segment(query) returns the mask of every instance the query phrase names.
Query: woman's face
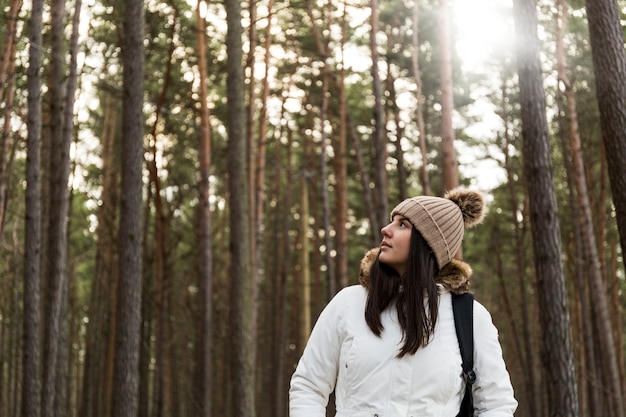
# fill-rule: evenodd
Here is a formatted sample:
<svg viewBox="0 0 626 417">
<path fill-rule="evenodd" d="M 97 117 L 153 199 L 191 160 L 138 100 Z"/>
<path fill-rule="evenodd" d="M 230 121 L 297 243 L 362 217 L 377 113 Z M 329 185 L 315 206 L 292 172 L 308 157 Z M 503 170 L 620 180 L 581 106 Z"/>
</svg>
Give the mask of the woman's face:
<svg viewBox="0 0 626 417">
<path fill-rule="evenodd" d="M 409 255 L 411 236 L 413 226 L 407 219 L 400 215 L 395 215 L 391 223 L 381 229 L 383 238 L 380 247 L 379 261 L 395 269 L 401 275 L 406 272 Z"/>
</svg>

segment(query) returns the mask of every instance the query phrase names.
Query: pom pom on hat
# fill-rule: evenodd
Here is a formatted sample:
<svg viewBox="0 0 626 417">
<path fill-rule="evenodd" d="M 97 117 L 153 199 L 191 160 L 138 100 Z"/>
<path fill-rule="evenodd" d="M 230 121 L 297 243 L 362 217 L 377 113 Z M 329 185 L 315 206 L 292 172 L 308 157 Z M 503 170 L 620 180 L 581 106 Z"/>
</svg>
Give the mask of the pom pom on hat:
<svg viewBox="0 0 626 417">
<path fill-rule="evenodd" d="M 443 197 L 452 201 L 460 208 L 463 218 L 465 228 L 470 228 L 482 222 L 484 215 L 484 200 L 482 194 L 478 192 L 462 189 L 457 189 L 447 192 Z"/>
<path fill-rule="evenodd" d="M 463 189 L 455 189 L 446 193 L 444 197 L 420 196 L 409 198 L 403 201 L 392 210 L 391 218 L 398 214 L 406 218 L 420 232 L 431 248 L 435 256 L 440 269 L 449 263 L 461 246 L 465 228 L 473 227 L 482 221 L 484 213 L 484 198 L 479 192 Z"/>
</svg>

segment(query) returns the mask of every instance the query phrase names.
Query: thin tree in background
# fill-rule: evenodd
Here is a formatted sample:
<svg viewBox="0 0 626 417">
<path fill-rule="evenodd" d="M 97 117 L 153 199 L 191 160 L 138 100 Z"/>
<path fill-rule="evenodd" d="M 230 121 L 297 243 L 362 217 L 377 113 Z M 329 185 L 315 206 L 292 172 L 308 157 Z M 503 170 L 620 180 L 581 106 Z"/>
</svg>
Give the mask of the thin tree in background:
<svg viewBox="0 0 626 417">
<path fill-rule="evenodd" d="M 442 186 L 443 192 L 451 190 L 459 186 L 458 164 L 455 147 L 454 148 L 455 134 L 452 120 L 454 111 L 451 49 L 452 47 L 450 29 L 450 12 L 448 0 L 440 0 L 439 21 L 440 82 L 441 92 L 441 141 L 440 146 L 442 174 Z"/>
<path fill-rule="evenodd" d="M 567 173 L 571 189 L 574 217 L 578 220 L 574 222 L 576 255 L 576 273 L 583 326 L 586 334 L 593 334 L 593 328 L 599 330 L 594 340 L 584 337 L 585 366 L 583 372 L 586 376 L 585 380 L 593 381 L 588 388 L 590 409 L 602 414 L 601 410 L 606 407 L 605 414 L 619 416 L 622 405 L 619 381 L 619 369 L 611 325 L 612 319 L 609 311 L 607 290 L 601 269 L 601 263 L 598 251 L 583 159 L 574 88 L 566 72 L 564 36 L 567 28 L 567 3 L 563 0 L 558 1 L 557 39 L 557 71 L 565 99 L 565 110 L 569 128 L 560 134 L 569 139 L 568 153 L 563 153 L 569 156 Z M 603 391 L 609 396 L 618 391 L 619 403 L 614 403 L 612 397 L 602 401 L 599 398 Z M 602 372 L 598 378 L 595 362 L 597 359 L 602 365 Z M 600 355 L 594 355 L 597 346 L 601 347 Z M 600 390 L 598 385 L 601 380 L 604 390 Z M 594 321 L 595 327 L 590 325 L 590 320 Z M 588 303 L 587 294 L 592 302 Z"/>
<path fill-rule="evenodd" d="M 626 95 L 626 51 L 624 51 L 624 36 L 621 21 L 621 14 L 618 2 L 611 0 L 586 0 L 586 7 L 596 87 L 596 94 L 599 108 L 602 136 L 605 147 L 613 201 L 616 211 L 616 219 L 619 232 L 622 251 L 626 251 L 626 174 L 626 142 L 623 135 L 626 130 L 626 103 L 624 99 Z M 626 257 L 622 260 L 626 264 Z"/>
<path fill-rule="evenodd" d="M 335 276 L 335 264 L 332 255 L 333 248 L 332 244 L 330 216 L 329 179 L 327 157 L 328 136 L 327 129 L 328 118 L 329 86 L 329 67 L 328 62 L 324 59 L 322 71 L 322 86 L 320 112 L 320 134 L 321 138 L 320 163 L 320 193 L 322 197 L 322 225 L 324 232 L 324 262 L 327 268 L 326 272 L 328 287 L 328 299 L 332 298 L 337 292 L 337 284 Z"/>
<path fill-rule="evenodd" d="M 415 92 L 417 105 L 415 111 L 415 117 L 418 128 L 418 138 L 420 151 L 421 163 L 419 174 L 420 181 L 423 189 L 422 193 L 425 195 L 432 195 L 432 191 L 429 178 L 428 171 L 427 147 L 426 140 L 426 131 L 423 113 L 424 101 L 422 87 L 421 72 L 419 62 L 419 54 L 420 50 L 419 43 L 419 1 L 414 1 L 413 7 L 412 20 L 412 66 L 413 76 L 416 88 Z"/>
<path fill-rule="evenodd" d="M 524 172 L 529 199 L 530 218 L 538 289 L 537 294 L 543 341 L 543 357 L 546 368 L 549 403 L 548 416 L 579 417 L 579 407 L 575 373 L 569 312 L 561 259 L 560 229 L 548 135 L 545 100 L 539 53 L 536 8 L 534 0 L 514 0 L 514 14 L 517 40 L 516 45 L 521 108 Z"/>
<path fill-rule="evenodd" d="M 144 3 L 140 0 L 125 0 L 122 52 L 123 74 L 123 101 L 122 130 L 123 134 L 121 164 L 121 199 L 119 233 L 119 279 L 115 344 L 113 400 L 112 414 L 116 417 L 136 417 L 139 400 L 139 360 L 141 325 L 142 273 L 142 178 L 144 121 L 142 111 L 143 104 L 144 54 L 143 42 L 144 38 Z"/>
<path fill-rule="evenodd" d="M 67 89 L 64 80 L 66 76 L 65 20 L 66 9 L 64 0 L 53 0 L 51 7 L 51 45 L 52 56 L 49 67 L 49 132 L 51 144 L 50 149 L 49 186 L 49 207 L 48 212 L 46 286 L 47 292 L 45 306 L 47 319 L 45 329 L 43 397 L 42 402 L 42 416 L 49 417 L 58 414 L 64 402 L 64 398 L 57 398 L 57 390 L 65 384 L 59 382 L 65 380 L 64 352 L 63 335 L 66 331 L 66 322 L 63 314 L 66 310 L 68 281 L 67 270 L 67 222 L 69 203 L 69 191 L 67 186 L 70 172 L 70 161 L 71 129 L 68 136 L 64 136 L 65 127 L 73 123 L 73 96 L 70 103 L 66 100 Z M 72 80 L 75 86 L 76 71 L 74 69 Z M 68 112 L 64 111 L 67 105 L 71 106 Z"/>
<path fill-rule="evenodd" d="M 57 370 L 44 374 L 44 387 L 49 381 L 54 387 L 54 403 L 49 406 L 57 415 L 66 413 L 69 404 L 67 399 L 68 383 L 68 364 L 69 356 L 68 345 L 68 324 L 67 314 L 68 306 L 68 292 L 70 284 L 70 275 L 68 271 L 69 253 L 68 242 L 70 210 L 71 206 L 70 197 L 71 192 L 68 186 L 71 168 L 70 159 L 70 148 L 72 143 L 74 130 L 74 106 L 77 83 L 77 65 L 79 28 L 82 0 L 76 0 L 72 16 L 72 29 L 70 41 L 68 74 L 65 78 L 67 83 L 61 83 L 64 87 L 59 89 L 57 98 L 65 102 L 60 106 L 59 125 L 51 138 L 56 145 L 51 147 L 50 172 L 50 200 L 48 236 L 48 264 L 47 273 L 52 282 L 53 301 L 48 319 L 48 339 L 56 353 L 56 358 L 50 360 L 55 362 Z M 53 42 L 53 54 L 56 58 L 51 63 L 58 73 L 54 75 L 64 78 L 65 66 L 59 63 L 65 59 L 64 49 L 64 7 L 59 6 L 55 13 L 62 13 L 61 17 L 53 18 L 58 26 L 52 30 L 59 39 Z M 44 402 L 42 411 L 45 416 L 47 407 Z M 50 363 L 46 363 L 46 368 L 50 367 Z"/>
<path fill-rule="evenodd" d="M 377 42 L 377 36 L 379 28 L 379 17 L 378 0 L 370 0 L 371 17 L 370 18 L 370 50 L 372 62 L 371 72 L 372 76 L 372 84 L 374 99 L 374 130 L 373 135 L 374 153 L 374 174 L 376 190 L 375 207 L 376 219 L 377 223 L 370 226 L 374 231 L 378 231 L 388 221 L 388 212 L 387 171 L 386 167 L 387 153 L 386 146 L 387 142 L 385 125 L 384 120 L 383 97 L 382 87 L 379 72 L 379 56 Z"/>
<path fill-rule="evenodd" d="M 43 0 L 33 0 L 30 22 L 29 39 L 29 64 L 27 72 L 28 105 L 27 136 L 26 180 L 24 256 L 24 330 L 22 404 L 22 417 L 39 417 L 41 413 L 41 387 L 42 379 L 40 371 L 41 355 L 40 270 L 41 224 L 40 146 L 41 134 L 41 98 L 42 30 Z"/>
<path fill-rule="evenodd" d="M 243 55 L 241 13 L 241 2 L 237 0 L 225 0 L 227 20 L 227 96 L 228 172 L 230 241 L 230 315 L 232 344 L 233 350 L 231 354 L 231 368 L 233 395 L 233 415 L 244 417 L 255 417 L 254 397 L 255 387 L 253 364 L 254 353 L 253 328 L 251 306 L 251 287 L 249 241 L 249 233 L 250 227 L 248 215 L 249 211 L 248 193 L 249 185 L 246 180 L 247 166 L 245 125 Z"/>
<path fill-rule="evenodd" d="M 212 372 L 211 361 L 212 313 L 212 247 L 210 197 L 211 139 L 211 129 L 209 117 L 207 78 L 208 70 L 206 52 L 206 21 L 201 12 L 205 0 L 198 0 L 196 14 L 196 34 L 198 61 L 200 113 L 200 129 L 198 135 L 199 170 L 198 191 L 199 202 L 198 207 L 198 272 L 197 317 L 195 347 L 194 387 L 193 385 L 194 415 L 200 417 L 209 417 L 211 413 L 211 392 Z"/>
<path fill-rule="evenodd" d="M 105 393 L 109 384 L 104 375 L 110 361 L 106 360 L 107 348 L 114 332 L 109 332 L 110 321 L 115 321 L 115 317 L 112 313 L 112 288 L 117 286 L 116 259 L 115 244 L 117 233 L 115 225 L 117 224 L 117 203 L 119 199 L 118 172 L 113 161 L 117 158 L 114 151 L 119 109 L 114 104 L 116 100 L 111 99 L 111 92 L 107 92 L 103 100 L 103 113 L 104 117 L 101 138 L 102 142 L 100 156 L 102 158 L 101 203 L 97 211 L 96 241 L 94 275 L 91 282 L 89 300 L 87 304 L 87 314 L 89 321 L 86 326 L 85 335 L 84 360 L 82 372 L 82 386 L 80 392 L 81 397 L 78 405 L 79 415 L 88 415 L 92 417 L 109 416 L 104 408 L 112 402 L 105 400 Z"/>
<path fill-rule="evenodd" d="M 346 11 L 346 0 L 342 1 L 343 13 L 341 23 L 341 48 L 339 76 L 336 83 L 338 90 L 338 110 L 339 114 L 338 129 L 334 142 L 334 168 L 336 180 L 335 189 L 335 232 L 336 266 L 335 271 L 340 289 L 347 286 L 349 281 L 348 264 L 348 234 L 347 223 L 348 205 L 347 186 L 348 180 L 347 157 L 347 111 L 345 79 L 347 74 L 345 70 L 346 64 L 344 50 L 346 42 L 346 34 L 348 17 Z"/>
<path fill-rule="evenodd" d="M 11 130 L 13 105 L 15 94 L 15 82 L 16 80 L 15 71 L 17 43 L 18 32 L 17 17 L 23 4 L 23 0 L 11 0 L 8 13 L 8 20 L 0 52 L 0 100 L 4 102 L 3 122 L 0 128 L 0 236 L 4 230 L 6 207 L 8 203 L 10 186 L 9 187 L 10 169 L 10 163 L 13 159 L 14 152 L 9 152 L 9 138 Z"/>
<path fill-rule="evenodd" d="M 507 106 L 508 98 L 506 83 L 503 79 L 501 90 L 502 94 L 501 115 L 504 125 L 503 143 L 501 148 L 504 155 L 504 167 L 507 177 L 506 186 L 511 212 L 511 222 L 513 226 L 514 260 L 515 270 L 519 291 L 519 303 L 521 314 L 521 338 L 517 331 L 513 331 L 514 337 L 521 340 L 515 345 L 519 347 L 519 358 L 521 366 L 525 371 L 523 374 L 524 386 L 530 401 L 528 401 L 531 415 L 536 416 L 540 415 L 537 410 L 541 408 L 536 399 L 537 382 L 533 336 L 531 314 L 534 305 L 529 301 L 526 271 L 527 257 L 525 252 L 526 218 L 527 199 L 523 198 L 520 202 L 518 196 L 519 192 L 516 177 L 516 173 L 512 165 L 513 159 L 512 151 L 511 118 Z"/>
<path fill-rule="evenodd" d="M 11 74 L 11 67 L 12 63 L 15 59 L 15 50 L 16 40 L 18 37 L 18 17 L 23 5 L 23 0 L 10 0 L 9 6 L 7 12 L 7 19 L 6 26 L 2 28 L 3 35 L 2 42 L 0 46 L 0 80 L 3 80 L 0 84 L 0 98 L 5 97 L 5 89 L 11 85 L 4 80 L 7 80 Z"/>
</svg>

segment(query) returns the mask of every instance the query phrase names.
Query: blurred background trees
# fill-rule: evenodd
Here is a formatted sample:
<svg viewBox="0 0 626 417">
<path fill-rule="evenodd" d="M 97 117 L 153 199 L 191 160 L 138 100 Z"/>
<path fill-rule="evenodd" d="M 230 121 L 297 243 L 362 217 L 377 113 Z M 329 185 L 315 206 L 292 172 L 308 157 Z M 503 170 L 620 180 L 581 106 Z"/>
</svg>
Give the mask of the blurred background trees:
<svg viewBox="0 0 626 417">
<path fill-rule="evenodd" d="M 516 416 L 551 416 L 567 407 L 571 416 L 621 415 L 624 384 L 624 261 L 619 232 L 624 223 L 623 152 L 623 34 L 619 26 L 619 2 L 595 2 L 588 15 L 583 2 L 483 2 L 386 0 L 198 1 L 7 1 L 0 12 L 0 416 L 127 416 L 286 416 L 288 381 L 319 311 L 340 288 L 356 283 L 360 258 L 377 243 L 390 207 L 411 194 L 440 194 L 456 184 L 481 190 L 488 195 L 488 214 L 483 225 L 467 232 L 462 254 L 474 268 L 473 291 L 494 316 L 520 406 Z"/>
</svg>

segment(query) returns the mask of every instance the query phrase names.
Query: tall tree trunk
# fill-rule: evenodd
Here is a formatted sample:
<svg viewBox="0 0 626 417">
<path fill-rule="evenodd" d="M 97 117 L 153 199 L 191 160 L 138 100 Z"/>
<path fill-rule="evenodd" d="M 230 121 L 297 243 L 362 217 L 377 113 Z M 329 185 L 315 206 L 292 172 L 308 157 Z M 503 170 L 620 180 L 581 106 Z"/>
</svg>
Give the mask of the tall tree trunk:
<svg viewBox="0 0 626 417">
<path fill-rule="evenodd" d="M 6 89 L 10 84 L 4 82 L 8 79 L 12 71 L 11 68 L 15 58 L 15 50 L 16 40 L 18 37 L 17 26 L 19 13 L 23 5 L 23 0 L 10 0 L 8 11 L 6 17 L 6 27 L 3 28 L 3 37 L 0 52 L 0 79 L 4 83 L 0 83 L 0 98 L 4 97 Z"/>
<path fill-rule="evenodd" d="M 196 13 L 198 68 L 199 74 L 200 118 L 201 124 L 198 136 L 199 169 L 198 192 L 199 197 L 198 218 L 198 232 L 197 241 L 198 245 L 197 312 L 194 378 L 192 412 L 199 417 L 211 417 L 211 395 L 212 371 L 211 362 L 212 314 L 212 247 L 210 196 L 211 146 L 212 135 L 209 117 L 207 76 L 208 70 L 206 51 L 206 22 L 205 17 L 201 15 L 203 0 L 198 0 Z"/>
<path fill-rule="evenodd" d="M 7 18 L 7 25 L 4 36 L 0 53 L 0 80 L 6 80 L 0 83 L 0 98 L 4 103 L 4 118 L 1 129 L 0 136 L 0 236 L 4 229 L 6 208 L 9 200 L 9 181 L 10 163 L 13 153 L 9 153 L 9 138 L 11 130 L 13 105 L 15 93 L 15 68 L 17 28 L 17 18 L 23 4 L 23 0 L 11 0 Z"/>
<path fill-rule="evenodd" d="M 254 344 L 251 361 L 254 369 L 258 369 L 257 362 L 259 314 L 259 296 L 262 277 L 261 272 L 264 268 L 261 257 L 262 249 L 261 245 L 262 236 L 261 232 L 263 220 L 264 177 L 266 145 L 265 132 L 259 131 L 258 140 L 254 141 L 255 110 L 257 105 L 255 68 L 256 64 L 256 50 L 258 41 L 257 20 L 257 0 L 249 0 L 248 5 L 250 20 L 248 36 L 249 48 L 246 63 L 249 75 L 243 84 L 247 84 L 248 100 L 246 108 L 246 127 L 245 131 L 247 163 L 247 179 L 249 196 L 248 203 L 250 224 L 249 231 L 249 248 L 251 267 L 249 271 L 251 284 L 250 306 L 252 327 L 250 337 Z M 259 114 L 259 129 L 263 129 L 265 114 Z M 268 30 L 265 42 L 270 42 L 271 36 Z M 266 110 L 262 109 L 267 103 L 261 102 L 261 113 Z M 266 76 L 270 68 L 265 66 Z M 255 392 L 259 387 L 258 383 L 255 387 Z"/>
<path fill-rule="evenodd" d="M 122 157 L 121 178 L 121 200 L 119 234 L 119 269 L 120 277 L 118 291 L 117 317 L 114 371 L 113 404 L 112 410 L 114 417 L 135 417 L 138 409 L 139 393 L 139 360 L 141 327 L 142 283 L 142 184 L 143 138 L 144 119 L 142 114 L 143 100 L 144 58 L 144 3 L 139 0 L 125 0 L 122 53 L 123 73 Z"/>
<path fill-rule="evenodd" d="M 361 145 L 361 140 L 356 130 L 355 122 L 353 120 L 350 114 L 348 112 L 347 117 L 348 127 L 353 146 L 362 189 L 365 208 L 370 225 L 370 245 L 373 247 L 377 246 L 380 240 L 380 228 L 374 227 L 378 223 L 377 218 L 373 195 L 370 186 L 371 182 L 368 168 L 364 160 Z"/>
<path fill-rule="evenodd" d="M 454 189 L 459 186 L 458 165 L 456 151 L 454 146 L 455 136 L 453 121 L 454 104 L 453 99 L 452 60 L 452 46 L 450 28 L 450 12 L 448 0 L 440 0 L 439 21 L 440 26 L 439 30 L 440 40 L 439 44 L 440 54 L 440 74 L 441 96 L 441 142 L 440 146 L 442 170 L 442 187 L 444 192 Z"/>
<path fill-rule="evenodd" d="M 51 227 L 56 227 L 59 238 L 56 243 L 59 247 L 56 251 L 60 257 L 57 261 L 61 271 L 61 306 L 59 317 L 59 344 L 58 371 L 56 380 L 55 407 L 55 417 L 68 416 L 71 403 L 68 397 L 71 379 L 69 364 L 71 343 L 68 343 L 69 324 L 68 315 L 68 305 L 70 282 L 72 274 L 69 265 L 69 239 L 71 211 L 71 191 L 68 187 L 71 169 L 70 156 L 70 148 L 73 140 L 74 114 L 74 97 L 77 86 L 77 65 L 79 28 L 82 0 L 76 0 L 72 17 L 72 32 L 70 40 L 70 59 L 65 96 L 65 101 L 60 146 L 56 151 L 58 159 L 52 159 L 59 163 L 57 167 L 59 171 L 53 174 L 59 182 L 54 187 L 59 193 L 58 197 L 51 193 L 52 199 L 61 198 L 56 209 L 60 215 L 57 222 L 51 222 Z M 49 250 L 49 255 L 53 254 Z M 51 169 L 51 173 L 55 171 Z"/>
<path fill-rule="evenodd" d="M 335 243 L 336 255 L 335 260 L 336 266 L 335 271 L 339 288 L 343 288 L 347 286 L 349 281 L 348 270 L 348 240 L 347 217 L 348 207 L 347 184 L 348 180 L 347 163 L 347 109 L 345 79 L 346 75 L 345 70 L 346 61 L 343 49 L 346 43 L 347 20 L 346 5 L 346 0 L 342 1 L 343 9 L 343 16 L 341 22 L 341 68 L 339 72 L 339 78 L 336 83 L 338 88 L 338 109 L 339 113 L 338 130 L 334 143 L 334 171 L 336 179 L 335 188 Z"/>
<path fill-rule="evenodd" d="M 286 374 L 292 370 L 286 366 L 288 362 L 287 356 L 288 350 L 286 349 L 288 337 L 287 332 L 290 294 L 289 287 L 289 277 L 292 270 L 290 233 L 290 223 L 283 220 L 289 218 L 292 202 L 291 198 L 294 187 L 292 179 L 292 130 L 287 128 L 286 136 L 287 140 L 285 147 L 286 161 L 285 166 L 286 172 L 282 207 L 278 214 L 281 220 L 279 224 L 283 227 L 278 231 L 281 236 L 279 241 L 282 255 L 279 266 L 279 277 L 278 290 L 276 294 L 277 306 L 275 319 L 277 326 L 274 348 L 274 360 L 276 367 L 276 388 L 275 405 L 277 411 L 275 417 L 284 417 L 287 413 L 288 376 Z"/>
<path fill-rule="evenodd" d="M 428 165 L 426 139 L 426 131 L 423 114 L 424 100 L 422 89 L 421 73 L 419 63 L 419 2 L 414 0 L 412 19 L 412 67 L 416 90 L 416 97 L 417 105 L 415 111 L 415 117 L 417 122 L 419 135 L 418 139 L 421 156 L 420 176 L 420 180 L 423 190 L 423 195 L 432 195 L 432 191 L 427 167 Z"/>
<path fill-rule="evenodd" d="M 376 38 L 379 28 L 379 17 L 378 0 L 370 0 L 370 6 L 371 12 L 370 23 L 371 27 L 370 34 L 370 49 L 372 61 L 372 65 L 371 69 L 374 100 L 374 131 L 373 135 L 374 151 L 374 172 L 376 191 L 375 207 L 376 219 L 376 224 L 372 225 L 373 230 L 378 231 L 388 222 L 388 208 L 387 173 L 386 166 L 387 152 L 386 148 L 387 142 L 384 115 L 382 89 L 379 71 L 379 56 Z"/>
<path fill-rule="evenodd" d="M 232 364 L 231 371 L 233 380 L 232 385 L 235 394 L 233 398 L 233 414 L 242 417 L 252 417 L 256 416 L 254 402 L 255 384 L 253 366 L 254 350 L 252 314 L 250 297 L 252 288 L 250 269 L 249 234 L 250 226 L 248 218 L 249 208 L 249 187 L 246 176 L 248 171 L 245 141 L 244 77 L 242 62 L 242 48 L 241 3 L 237 0 L 225 0 L 227 19 L 227 93 L 228 179 L 230 218 L 230 278 L 231 282 L 230 295 L 230 317 L 232 321 L 232 344 L 234 351 L 231 356 Z"/>
<path fill-rule="evenodd" d="M 600 115 L 600 123 L 606 152 L 611 189 L 622 250 L 626 250 L 626 174 L 626 142 L 623 135 L 626 130 L 626 103 L 623 99 L 626 95 L 626 52 L 624 51 L 623 32 L 621 21 L 621 14 L 618 3 L 612 0 L 587 0 L 586 5 L 592 56 L 595 76 L 596 92 Z M 616 405 L 619 397 L 614 397 Z M 622 260 L 626 265 L 626 259 Z"/>
<path fill-rule="evenodd" d="M 42 58 L 40 46 L 42 42 L 42 30 L 43 0 L 33 0 L 30 22 L 29 41 L 29 64 L 27 72 L 28 111 L 27 128 L 26 190 L 25 205 L 24 269 L 24 329 L 23 358 L 22 417 L 39 417 L 41 413 L 41 387 L 42 379 L 40 371 L 41 363 L 40 351 L 41 347 L 40 280 L 41 211 L 40 164 L 41 116 L 41 90 L 42 80 L 41 76 Z"/>
<path fill-rule="evenodd" d="M 517 40 L 516 44 L 519 79 L 522 125 L 524 171 L 529 199 L 530 216 L 538 290 L 537 295 L 543 334 L 543 358 L 546 365 L 549 405 L 548 416 L 579 417 L 579 408 L 567 297 L 561 261 L 561 246 L 559 225 L 545 107 L 545 96 L 541 71 L 535 2 L 531 0 L 514 0 L 514 11 Z"/>
<path fill-rule="evenodd" d="M 502 85 L 502 117 L 505 126 L 502 150 L 505 156 L 505 168 L 507 176 L 507 188 L 511 211 L 511 219 L 513 223 L 515 258 L 519 296 L 519 306 L 521 310 L 522 330 L 522 337 L 523 343 L 519 343 L 521 349 L 520 354 L 520 362 L 525 372 L 523 373 L 525 390 L 528 394 L 528 402 L 531 414 L 539 417 L 536 392 L 537 380 L 535 368 L 535 357 L 533 349 L 533 333 L 531 329 L 532 323 L 530 317 L 530 313 L 533 308 L 532 304 L 528 302 L 528 286 L 525 271 L 526 260 L 524 238 L 526 229 L 524 223 L 519 220 L 521 211 L 523 219 L 526 205 L 525 201 L 520 202 L 516 188 L 515 172 L 513 171 L 511 159 L 511 139 L 509 133 L 510 122 L 507 107 L 507 99 L 506 86 Z"/>
<path fill-rule="evenodd" d="M 328 87 L 329 83 L 328 70 L 328 63 L 324 61 L 322 72 L 322 88 L 320 118 L 320 142 L 320 192 L 322 196 L 322 218 L 324 234 L 324 262 L 326 266 L 327 290 L 328 288 L 327 299 L 333 298 L 337 291 L 337 284 L 335 274 L 335 264 L 332 258 L 333 247 L 332 243 L 330 217 L 329 180 L 327 158 L 328 135 L 326 128 L 328 122 Z M 303 232 L 306 232 L 306 228 Z"/>
<path fill-rule="evenodd" d="M 106 318 L 110 316 L 112 296 L 108 286 L 117 281 L 117 274 L 113 267 L 116 263 L 116 254 L 114 250 L 116 238 L 116 208 L 119 199 L 117 173 L 113 162 L 116 158 L 115 148 L 117 108 L 112 104 L 111 94 L 105 94 L 103 109 L 104 116 L 102 134 L 102 150 L 100 156 L 102 160 L 102 181 L 101 204 L 98 208 L 97 219 L 94 277 L 91 284 L 87 314 L 90 320 L 87 324 L 85 340 L 82 389 L 79 410 L 79 415 L 89 415 L 93 417 L 104 417 L 102 400 L 109 384 L 105 380 L 106 347 L 112 335 L 107 329 L 108 324 Z"/>
<path fill-rule="evenodd" d="M 62 303 L 66 289 L 66 254 L 67 246 L 66 223 L 68 204 L 69 146 L 70 142 L 65 143 L 62 133 L 64 124 L 65 88 L 66 53 L 64 33 L 65 25 L 65 2 L 61 0 L 54 0 L 51 5 L 51 51 L 53 59 L 50 60 L 49 83 L 49 111 L 50 165 L 48 171 L 48 192 L 49 201 L 48 206 L 46 258 L 46 301 L 44 304 L 46 320 L 44 339 L 44 352 L 42 417 L 51 417 L 58 413 L 55 407 L 55 395 L 57 383 L 57 376 L 60 369 L 59 358 L 62 350 L 60 336 L 63 319 L 60 314 L 64 309 Z"/>
<path fill-rule="evenodd" d="M 603 406 L 607 407 L 606 414 L 619 416 L 622 408 L 619 368 L 616 355 L 608 303 L 606 285 L 602 276 L 601 267 L 596 241 L 583 161 L 574 90 L 567 74 L 563 41 L 567 26 L 567 6 L 564 0 L 558 0 L 559 12 L 557 44 L 557 72 L 565 94 L 567 118 L 569 122 L 568 136 L 571 161 L 571 181 L 575 187 L 570 191 L 578 196 L 575 202 L 575 227 L 577 231 L 574 236 L 580 249 L 581 259 L 577 261 L 576 270 L 582 269 L 587 282 L 592 310 L 591 319 L 595 321 L 596 328 L 600 330 L 595 338 L 602 349 L 598 356 L 602 366 L 602 386 L 607 396 L 602 402 L 597 398 L 600 394 L 595 383 L 590 385 L 590 409 L 597 413 Z M 586 346 L 587 369 L 592 377 L 596 375 L 593 359 L 593 344 L 587 341 Z M 587 307 L 587 301 L 584 297 L 585 293 L 581 285 L 583 323 L 587 323 L 589 311 Z M 612 397 L 616 392 L 620 403 L 615 403 Z"/>
<path fill-rule="evenodd" d="M 256 146 L 255 158 L 251 158 L 252 162 L 249 169 L 253 171 L 251 184 L 255 184 L 251 194 L 251 208 L 253 212 L 252 218 L 253 222 L 251 251 L 253 257 L 252 280 L 253 284 L 252 295 L 252 311 L 253 331 L 252 340 L 258 340 L 260 308 L 260 302 L 259 298 L 261 283 L 265 279 L 261 272 L 266 270 L 263 261 L 263 232 L 265 220 L 266 176 L 267 145 L 269 140 L 267 115 L 268 109 L 268 101 L 270 86 L 270 48 L 272 44 L 272 38 L 273 0 L 270 0 L 267 6 L 268 14 L 263 47 L 264 57 L 264 74 L 261 87 L 261 97 L 260 110 L 258 118 L 258 134 Z M 263 374 L 263 367 L 259 365 L 259 343 L 257 343 L 254 352 L 253 364 L 257 372 L 255 380 L 261 381 Z M 254 94 L 254 70 L 252 70 L 250 80 L 249 117 L 253 117 L 255 107 Z M 251 19 L 250 36 L 256 38 L 256 19 Z M 256 383 L 257 392 L 255 397 L 259 399 L 266 396 L 261 392 L 263 387 L 262 383 Z M 256 16 L 257 12 L 256 2 L 251 1 L 249 6 L 251 10 L 250 14 Z M 248 135 L 252 142 L 253 131 L 248 131 Z M 252 123 L 248 127 L 252 129 Z"/>
<path fill-rule="evenodd" d="M 298 344 L 300 353 L 304 349 L 312 327 L 311 322 L 311 298 L 310 249 L 308 233 L 310 212 L 309 211 L 309 178 L 305 175 L 301 175 L 300 200 L 300 229 L 299 233 L 300 239 L 300 276 L 298 288 L 300 295 L 300 317 Z"/>
<path fill-rule="evenodd" d="M 395 127 L 394 140 L 395 145 L 394 156 L 396 160 L 397 168 L 398 200 L 402 201 L 408 197 L 407 172 L 404 160 L 404 152 L 402 148 L 402 144 L 403 130 L 400 113 L 400 109 L 397 102 L 397 96 L 395 86 L 395 79 L 390 70 L 386 79 L 386 89 L 388 96 L 388 111 Z M 388 35 L 388 48 L 390 51 L 393 47 L 392 41 L 393 35 Z M 386 63 L 391 71 L 392 66 L 391 61 Z"/>
<path fill-rule="evenodd" d="M 155 353 L 154 394 L 153 399 L 156 416 L 171 415 L 172 401 L 170 388 L 172 382 L 168 377 L 170 365 L 168 358 L 168 350 L 172 346 L 167 337 L 167 328 L 171 311 L 168 292 L 170 287 L 168 275 L 165 270 L 167 265 L 166 234 L 167 225 L 165 207 L 163 201 L 161 180 L 157 164 L 159 157 L 157 148 L 159 127 L 162 113 L 161 109 L 166 107 L 167 97 L 171 83 L 175 46 L 174 40 L 177 25 L 172 23 L 169 37 L 170 41 L 161 90 L 156 103 L 151 133 L 152 139 L 150 149 L 152 157 L 146 161 L 149 174 L 149 185 L 154 202 L 154 234 L 153 244 L 154 248 L 154 281 L 156 285 L 156 291 L 157 305 L 155 321 Z M 178 20 L 178 9 L 174 8 L 173 20 Z M 150 218 L 146 213 L 146 220 Z M 146 229 L 145 235 L 149 233 Z"/>
</svg>

